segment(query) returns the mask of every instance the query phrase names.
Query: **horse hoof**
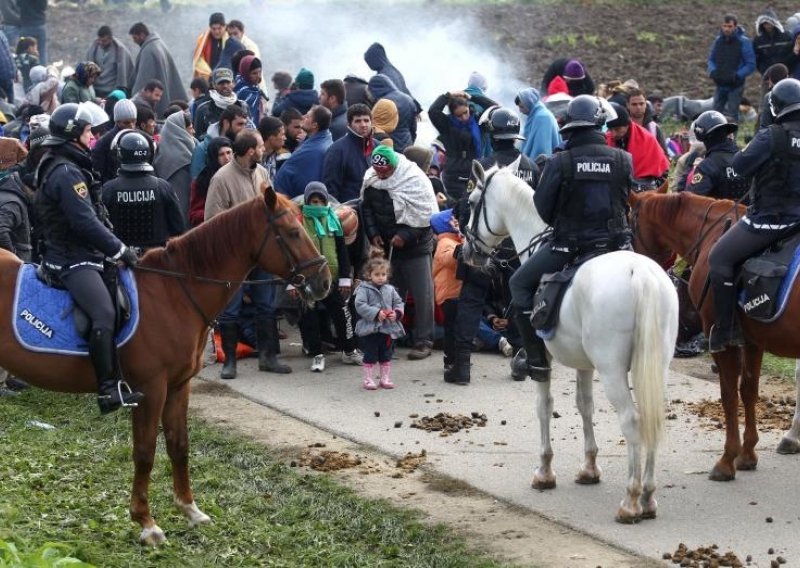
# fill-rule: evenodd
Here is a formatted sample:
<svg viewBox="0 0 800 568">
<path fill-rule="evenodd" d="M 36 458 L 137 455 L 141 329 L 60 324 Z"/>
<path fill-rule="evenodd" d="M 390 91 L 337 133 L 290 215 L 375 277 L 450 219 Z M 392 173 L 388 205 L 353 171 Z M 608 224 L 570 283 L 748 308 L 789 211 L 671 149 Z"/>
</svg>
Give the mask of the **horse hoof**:
<svg viewBox="0 0 800 568">
<path fill-rule="evenodd" d="M 713 481 L 733 481 L 735 478 L 735 469 L 733 474 L 723 470 L 716 464 L 709 474 L 709 479 Z"/>
<path fill-rule="evenodd" d="M 207 524 L 211 522 L 211 518 L 199 509 L 193 500 L 191 503 L 185 504 L 176 499 L 175 503 L 178 509 L 186 516 L 189 521 L 189 527 L 193 528 L 198 525 L 203 524 Z"/>
<path fill-rule="evenodd" d="M 793 454 L 800 453 L 800 441 L 786 437 L 784 437 L 779 444 L 776 450 L 778 454 Z"/>
<path fill-rule="evenodd" d="M 144 528 L 141 533 L 139 539 L 141 544 L 147 546 L 157 546 L 166 543 L 167 539 L 161 528 L 154 524 L 150 527 Z"/>
<path fill-rule="evenodd" d="M 620 509 L 615 517 L 615 521 L 622 524 L 637 524 L 642 520 L 643 516 L 640 514 L 635 514 L 630 512 L 626 510 Z"/>
<path fill-rule="evenodd" d="M 735 461 L 736 469 L 740 471 L 752 471 L 757 469 L 757 465 L 758 461 L 750 459 L 751 460 L 745 460 L 738 458 Z"/>
<path fill-rule="evenodd" d="M 591 474 L 586 472 L 579 472 L 576 476 L 575 483 L 585 485 L 591 485 L 600 483 L 600 476 L 595 474 Z"/>
<path fill-rule="evenodd" d="M 532 482 L 532 486 L 534 489 L 542 491 L 543 490 L 554 489 L 556 486 L 556 480 L 555 476 L 546 476 L 537 474 L 535 474 Z"/>
</svg>

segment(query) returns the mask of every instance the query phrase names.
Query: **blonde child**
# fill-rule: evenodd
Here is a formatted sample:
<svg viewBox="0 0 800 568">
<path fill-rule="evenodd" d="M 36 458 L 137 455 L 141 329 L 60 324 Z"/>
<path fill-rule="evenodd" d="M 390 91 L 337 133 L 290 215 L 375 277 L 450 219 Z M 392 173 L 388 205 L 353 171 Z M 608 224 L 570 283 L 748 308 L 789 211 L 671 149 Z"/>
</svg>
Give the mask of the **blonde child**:
<svg viewBox="0 0 800 568">
<path fill-rule="evenodd" d="M 375 391 L 378 387 L 373 380 L 373 373 L 376 362 L 380 367 L 379 386 L 385 389 L 394 388 L 390 375 L 393 340 L 406 334 L 400 321 L 403 315 L 404 304 L 397 291 L 388 281 L 390 274 L 390 263 L 383 257 L 372 257 L 367 262 L 363 270 L 364 280 L 359 286 L 355 295 L 355 308 L 361 319 L 357 322 L 355 332 L 360 339 L 361 349 L 364 353 L 363 362 L 364 375 L 363 388 Z"/>
</svg>

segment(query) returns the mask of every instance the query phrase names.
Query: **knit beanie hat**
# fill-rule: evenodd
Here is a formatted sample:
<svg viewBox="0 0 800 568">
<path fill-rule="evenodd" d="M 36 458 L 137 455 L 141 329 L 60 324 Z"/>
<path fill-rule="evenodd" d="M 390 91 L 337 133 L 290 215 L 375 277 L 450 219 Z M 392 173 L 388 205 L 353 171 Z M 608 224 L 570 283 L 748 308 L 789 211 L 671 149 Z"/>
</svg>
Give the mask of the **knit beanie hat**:
<svg viewBox="0 0 800 568">
<path fill-rule="evenodd" d="M 241 59 L 238 69 L 239 75 L 245 77 L 254 70 L 262 68 L 262 64 L 259 58 L 258 58 L 253 55 L 247 55 Z"/>
<path fill-rule="evenodd" d="M 570 80 L 581 80 L 585 78 L 585 71 L 584 67 L 580 61 L 576 59 L 570 59 L 565 66 L 563 75 L 565 79 Z"/>
<path fill-rule="evenodd" d="M 219 24 L 224 26 L 226 22 L 225 21 L 224 13 L 216 12 L 210 15 L 209 20 L 209 27 L 213 25 Z"/>
<path fill-rule="evenodd" d="M 614 119 L 607 122 L 608 128 L 613 128 L 618 126 L 622 126 L 629 125 L 631 121 L 629 113 L 625 107 L 619 104 L 611 102 L 611 106 L 617 114 L 617 118 Z"/>
<path fill-rule="evenodd" d="M 323 197 L 327 204 L 331 201 L 326 187 L 324 183 L 317 181 L 312 181 L 307 184 L 304 191 L 304 204 L 308 204 L 311 198 L 315 195 Z"/>
<path fill-rule="evenodd" d="M 115 122 L 130 120 L 135 120 L 137 117 L 137 109 L 135 103 L 129 99 L 124 99 L 117 102 L 114 106 L 113 113 Z"/>
<path fill-rule="evenodd" d="M 38 65 L 31 68 L 29 72 L 29 78 L 34 85 L 43 81 L 47 78 L 47 71 L 46 66 Z"/>
<path fill-rule="evenodd" d="M 412 145 L 407 147 L 403 152 L 403 153 L 408 159 L 416 164 L 423 172 L 427 173 L 433 159 L 433 152 L 431 149 L 421 146 Z"/>
<path fill-rule="evenodd" d="M 372 118 L 374 126 L 379 130 L 387 134 L 391 134 L 397 127 L 399 120 L 399 114 L 395 103 L 388 99 L 380 99 L 374 106 L 372 110 Z"/>
<path fill-rule="evenodd" d="M 487 79 L 480 73 L 474 70 L 470 75 L 468 81 L 468 88 L 477 88 L 483 91 L 486 91 L 488 87 Z"/>
<path fill-rule="evenodd" d="M 295 83 L 299 89 L 313 89 L 315 79 L 313 74 L 308 68 L 302 67 L 298 73 L 295 78 Z"/>
<path fill-rule="evenodd" d="M 392 147 L 381 144 L 379 145 L 373 150 L 371 162 L 373 166 L 382 167 L 390 166 L 394 168 L 399 164 L 399 157 Z"/>
</svg>

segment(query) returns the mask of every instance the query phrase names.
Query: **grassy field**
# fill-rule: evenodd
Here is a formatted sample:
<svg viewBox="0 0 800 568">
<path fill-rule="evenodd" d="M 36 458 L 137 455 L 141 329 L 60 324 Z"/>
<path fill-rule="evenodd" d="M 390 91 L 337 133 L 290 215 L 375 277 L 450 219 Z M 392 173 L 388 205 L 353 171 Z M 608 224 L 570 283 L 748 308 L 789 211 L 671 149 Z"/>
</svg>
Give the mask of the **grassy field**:
<svg viewBox="0 0 800 568">
<path fill-rule="evenodd" d="M 47 555 L 43 548 L 49 542 L 63 546 L 54 555 L 68 555 L 95 566 L 361 566 L 490 567 L 502 564 L 469 550 L 465 541 L 444 527 L 422 524 L 414 513 L 396 509 L 383 501 L 365 500 L 323 476 L 300 474 L 270 457 L 264 448 L 195 420 L 190 424 L 192 477 L 199 506 L 215 520 L 213 524 L 191 530 L 173 507 L 168 459 L 160 446 L 154 470 L 150 496 L 154 517 L 168 535 L 169 543 L 155 550 L 137 545 L 138 527 L 129 520 L 128 505 L 132 474 L 129 421 L 123 412 L 101 419 L 92 397 L 54 394 L 33 389 L 14 399 L 0 399 L 0 566 L 14 566 L 8 549 L 12 547 L 34 559 Z M 56 429 L 44 429 L 31 420 L 53 425 Z M 32 559 L 15 565 L 32 566 Z"/>
<path fill-rule="evenodd" d="M 762 364 L 762 376 L 769 375 L 785 379 L 794 379 L 795 365 L 795 360 L 793 359 L 782 358 L 768 353 L 765 353 Z"/>
</svg>

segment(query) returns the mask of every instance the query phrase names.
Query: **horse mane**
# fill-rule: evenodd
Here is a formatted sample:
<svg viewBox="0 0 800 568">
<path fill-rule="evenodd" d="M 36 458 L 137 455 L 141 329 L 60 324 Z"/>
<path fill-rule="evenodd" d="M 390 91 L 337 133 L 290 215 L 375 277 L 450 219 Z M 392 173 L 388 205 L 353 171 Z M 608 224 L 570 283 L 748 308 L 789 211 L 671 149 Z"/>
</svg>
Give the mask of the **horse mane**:
<svg viewBox="0 0 800 568">
<path fill-rule="evenodd" d="M 487 178 L 491 174 L 501 175 L 510 179 L 508 183 L 514 191 L 509 196 L 515 211 L 530 211 L 532 204 L 532 197 L 533 191 L 527 183 L 507 168 L 501 168 L 495 165 L 486 172 Z"/>
<path fill-rule="evenodd" d="M 674 226 L 680 217 L 693 214 L 701 218 L 708 213 L 708 219 L 713 220 L 717 217 L 733 210 L 736 205 L 732 200 L 716 199 L 695 194 L 691 192 L 684 191 L 665 195 L 657 194 L 657 198 L 645 199 L 646 206 L 653 213 L 652 217 L 669 226 Z M 739 205 L 740 213 L 743 213 L 744 206 Z"/>
<path fill-rule="evenodd" d="M 260 225 L 257 221 L 259 217 L 264 215 L 264 197 L 260 195 L 216 215 L 180 236 L 171 239 L 166 246 L 150 250 L 142 258 L 143 265 L 148 266 L 156 265 L 161 268 L 174 270 L 170 257 L 180 259 L 183 270 L 192 275 L 209 275 L 229 258 L 234 247 L 251 246 L 255 241 L 260 242 L 263 234 L 251 234 Z M 277 194 L 276 211 L 288 207 L 294 214 L 298 210 L 296 204 L 283 195 Z"/>
</svg>

